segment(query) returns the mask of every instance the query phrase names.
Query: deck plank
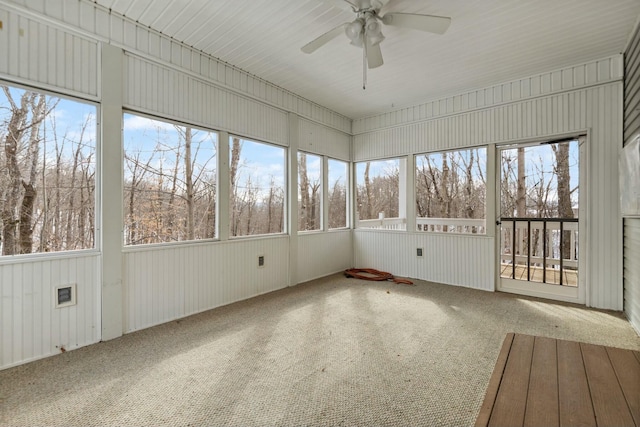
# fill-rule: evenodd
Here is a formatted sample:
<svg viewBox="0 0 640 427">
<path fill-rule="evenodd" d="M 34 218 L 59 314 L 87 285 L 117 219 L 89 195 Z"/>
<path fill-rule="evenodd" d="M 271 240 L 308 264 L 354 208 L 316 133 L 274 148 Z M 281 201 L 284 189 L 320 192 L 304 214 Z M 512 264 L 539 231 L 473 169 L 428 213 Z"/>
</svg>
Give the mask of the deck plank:
<svg viewBox="0 0 640 427">
<path fill-rule="evenodd" d="M 489 426 L 518 426 L 523 425 L 525 412 L 534 343 L 534 336 L 518 335 L 514 336 L 512 348 L 509 354 L 503 376 L 496 398 L 493 410 L 489 422 Z"/>
<path fill-rule="evenodd" d="M 632 352 L 616 348 L 607 347 L 606 350 L 615 372 L 619 383 L 621 387 L 630 411 L 636 426 L 640 426 L 640 359 L 636 358 Z"/>
<path fill-rule="evenodd" d="M 556 340 L 544 337 L 535 337 L 528 394 L 527 399 L 526 410 L 524 422 L 524 426 L 546 426 L 550 427 L 559 425 L 558 388 L 558 365 L 556 345 Z"/>
<path fill-rule="evenodd" d="M 640 427 L 640 352 L 597 345 L 516 334 L 508 334 L 504 341 L 480 412 L 475 426 L 608 426 L 619 425 Z"/>
<path fill-rule="evenodd" d="M 609 426 L 631 426 L 635 425 L 634 421 L 621 388 L 606 350 L 603 346 L 582 343 L 580 346 L 582 351 L 585 369 L 592 398 L 593 406 L 598 425 Z"/>
<path fill-rule="evenodd" d="M 557 341 L 558 367 L 559 405 L 560 426 L 595 426 L 596 422 L 587 381 L 586 373 L 584 367 L 579 343 L 568 341 Z"/>
<path fill-rule="evenodd" d="M 476 427 L 486 427 L 488 424 L 502 378 L 513 341 L 514 333 L 508 333 L 505 338 L 500 352 L 497 359 L 496 364 L 488 385 L 484 400 L 475 424 Z"/>
</svg>

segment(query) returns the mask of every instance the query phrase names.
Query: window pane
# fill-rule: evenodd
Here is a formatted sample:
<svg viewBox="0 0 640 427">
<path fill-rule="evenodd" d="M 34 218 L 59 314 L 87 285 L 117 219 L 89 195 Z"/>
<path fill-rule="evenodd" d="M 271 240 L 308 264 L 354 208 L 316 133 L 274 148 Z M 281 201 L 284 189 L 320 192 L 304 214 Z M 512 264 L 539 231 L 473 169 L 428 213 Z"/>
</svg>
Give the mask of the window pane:
<svg viewBox="0 0 640 427">
<path fill-rule="evenodd" d="M 329 229 L 342 228 L 347 227 L 347 199 L 348 177 L 348 165 L 346 162 L 330 159 L 328 161 L 328 181 L 329 225 Z"/>
<path fill-rule="evenodd" d="M 0 84 L 0 185 L 0 254 L 5 255 L 51 252 L 95 248 L 95 221 L 96 121 L 96 106 L 12 87 Z"/>
<path fill-rule="evenodd" d="M 486 148 L 475 148 L 463 150 L 434 153 L 416 156 L 416 204 L 417 230 L 422 231 L 472 233 L 485 233 L 486 161 Z"/>
<path fill-rule="evenodd" d="M 172 242 L 216 238 L 216 231 L 217 133 L 129 114 L 124 114 L 124 191 L 125 245 L 131 245 Z"/>
<path fill-rule="evenodd" d="M 229 139 L 230 147 L 230 236 L 241 236 L 280 233 L 284 232 L 285 186 L 285 164 L 286 152 L 284 148 L 231 136 Z"/>
<path fill-rule="evenodd" d="M 501 150 L 501 180 L 500 217 L 529 218 L 574 218 L 578 216 L 579 187 L 579 143 L 577 139 L 569 141 Z"/>
<path fill-rule="evenodd" d="M 298 231 L 320 230 L 322 214 L 321 206 L 322 194 L 322 179 L 321 175 L 322 163 L 322 158 L 319 156 L 298 152 Z"/>
<path fill-rule="evenodd" d="M 357 226 L 365 228 L 398 229 L 406 229 L 406 219 L 404 212 L 400 213 L 400 168 L 407 161 L 398 159 L 383 160 L 363 162 L 356 165 L 358 220 Z"/>
</svg>

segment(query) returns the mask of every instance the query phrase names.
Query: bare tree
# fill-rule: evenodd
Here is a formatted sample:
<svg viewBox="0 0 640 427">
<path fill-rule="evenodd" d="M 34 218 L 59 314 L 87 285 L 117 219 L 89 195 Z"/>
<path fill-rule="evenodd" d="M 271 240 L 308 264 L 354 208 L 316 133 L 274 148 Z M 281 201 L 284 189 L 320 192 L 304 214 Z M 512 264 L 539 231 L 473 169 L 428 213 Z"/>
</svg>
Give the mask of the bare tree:
<svg viewBox="0 0 640 427">
<path fill-rule="evenodd" d="M 4 140 L 4 149 L 5 171 L 7 175 L 6 185 L 2 192 L 3 207 L 0 211 L 0 219 L 2 223 L 2 255 L 9 255 L 20 253 L 28 253 L 32 252 L 33 218 L 33 212 L 37 194 L 36 181 L 39 156 L 40 132 L 40 125 L 50 111 L 46 107 L 45 95 L 27 91 L 21 95 L 19 104 L 16 103 L 8 87 L 2 86 L 5 97 L 9 103 L 11 112 Z M 21 164 L 29 170 L 23 174 Z"/>
<path fill-rule="evenodd" d="M 230 204 L 231 236 L 237 236 L 239 232 L 239 222 L 240 212 L 238 188 L 239 170 L 239 165 L 242 147 L 239 137 L 233 137 L 232 140 L 231 159 L 230 170 L 230 188 L 231 192 L 230 197 Z"/>
<path fill-rule="evenodd" d="M 561 218 L 574 218 L 573 208 L 571 198 L 570 178 L 569 155 L 569 141 L 556 144 L 552 144 L 551 147 L 555 155 L 556 162 L 555 167 L 555 173 L 557 181 L 558 203 L 558 216 Z M 570 231 L 565 231 L 563 237 L 563 242 L 561 250 L 561 256 L 566 259 L 571 257 L 570 253 L 571 249 L 570 244 Z"/>
</svg>

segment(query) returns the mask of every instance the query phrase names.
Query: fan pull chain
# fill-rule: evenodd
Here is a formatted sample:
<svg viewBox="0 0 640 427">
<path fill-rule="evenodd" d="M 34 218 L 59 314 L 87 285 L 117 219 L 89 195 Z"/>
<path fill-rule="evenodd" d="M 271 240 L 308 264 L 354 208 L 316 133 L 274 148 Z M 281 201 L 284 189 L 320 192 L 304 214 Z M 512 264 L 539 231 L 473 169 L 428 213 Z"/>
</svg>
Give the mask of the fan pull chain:
<svg viewBox="0 0 640 427">
<path fill-rule="evenodd" d="M 366 90 L 367 76 L 367 45 L 366 40 L 363 44 L 363 90 Z"/>
</svg>

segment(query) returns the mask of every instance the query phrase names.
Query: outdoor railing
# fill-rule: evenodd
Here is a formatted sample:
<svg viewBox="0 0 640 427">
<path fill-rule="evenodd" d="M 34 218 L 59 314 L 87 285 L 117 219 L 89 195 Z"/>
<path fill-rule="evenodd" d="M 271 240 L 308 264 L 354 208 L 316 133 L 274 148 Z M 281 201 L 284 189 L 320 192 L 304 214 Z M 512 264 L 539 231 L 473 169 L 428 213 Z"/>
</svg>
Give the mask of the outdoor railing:
<svg viewBox="0 0 640 427">
<path fill-rule="evenodd" d="M 417 227 L 417 231 L 448 233 L 477 234 L 486 234 L 486 221 L 482 219 L 452 218 L 432 218 L 420 217 L 416 219 Z"/>
<path fill-rule="evenodd" d="M 382 230 L 406 230 L 406 218 L 379 218 L 377 219 L 361 220 L 357 220 L 356 225 L 357 228 L 384 229 Z"/>
<path fill-rule="evenodd" d="M 511 266 L 508 276 L 516 279 L 516 265 L 526 269 L 527 280 L 531 280 L 532 270 L 537 267 L 542 270 L 542 282 L 547 283 L 547 270 L 560 270 L 559 284 L 563 285 L 563 270 L 578 270 L 578 218 L 503 218 L 500 220 L 501 226 L 500 240 L 501 254 L 501 264 Z"/>
<path fill-rule="evenodd" d="M 446 218 L 425 218 L 421 217 L 416 219 L 416 230 L 422 232 L 449 233 L 476 234 L 486 234 L 486 221 L 482 219 Z M 387 230 L 406 230 L 406 218 L 385 218 L 381 216 L 379 219 L 357 220 L 356 225 L 357 228 L 363 228 Z"/>
</svg>

